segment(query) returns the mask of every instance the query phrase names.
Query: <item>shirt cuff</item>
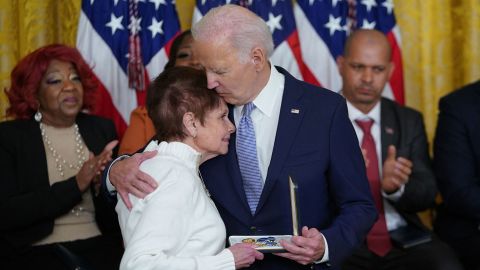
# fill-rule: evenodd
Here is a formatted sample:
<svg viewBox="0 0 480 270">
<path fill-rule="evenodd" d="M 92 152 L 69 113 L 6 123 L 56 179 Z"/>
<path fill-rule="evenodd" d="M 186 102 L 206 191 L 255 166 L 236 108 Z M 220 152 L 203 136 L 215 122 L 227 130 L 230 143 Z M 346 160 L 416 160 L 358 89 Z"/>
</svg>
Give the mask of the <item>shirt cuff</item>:
<svg viewBox="0 0 480 270">
<path fill-rule="evenodd" d="M 121 155 L 111 162 L 109 167 L 108 168 L 106 176 L 106 184 L 107 190 L 109 193 L 109 194 L 113 196 L 116 195 L 116 189 L 111 183 L 109 179 L 109 173 L 111 168 L 116 162 L 124 159 L 130 157 L 129 155 Z"/>
<path fill-rule="evenodd" d="M 385 193 L 382 189 L 382 195 L 384 198 L 394 202 L 398 201 L 403 194 L 405 189 L 405 185 L 403 183 L 398 190 L 396 192 L 389 194 Z"/>
</svg>

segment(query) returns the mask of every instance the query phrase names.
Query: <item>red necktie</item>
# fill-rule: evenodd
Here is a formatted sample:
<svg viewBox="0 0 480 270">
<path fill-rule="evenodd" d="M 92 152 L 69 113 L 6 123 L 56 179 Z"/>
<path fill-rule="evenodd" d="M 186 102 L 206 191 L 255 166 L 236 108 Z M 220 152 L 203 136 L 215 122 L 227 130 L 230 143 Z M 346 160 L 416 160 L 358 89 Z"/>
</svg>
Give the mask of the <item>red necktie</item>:
<svg viewBox="0 0 480 270">
<path fill-rule="evenodd" d="M 381 193 L 381 181 L 379 173 L 378 162 L 374 138 L 371 133 L 371 128 L 373 124 L 373 119 L 362 121 L 358 120 L 354 120 L 364 133 L 361 145 L 362 151 L 363 151 L 366 164 L 367 176 L 372 194 L 378 211 L 378 219 L 373 226 L 366 238 L 368 248 L 374 253 L 380 256 L 386 255 L 392 247 L 386 224 L 385 214 L 383 206 L 383 199 Z"/>
</svg>

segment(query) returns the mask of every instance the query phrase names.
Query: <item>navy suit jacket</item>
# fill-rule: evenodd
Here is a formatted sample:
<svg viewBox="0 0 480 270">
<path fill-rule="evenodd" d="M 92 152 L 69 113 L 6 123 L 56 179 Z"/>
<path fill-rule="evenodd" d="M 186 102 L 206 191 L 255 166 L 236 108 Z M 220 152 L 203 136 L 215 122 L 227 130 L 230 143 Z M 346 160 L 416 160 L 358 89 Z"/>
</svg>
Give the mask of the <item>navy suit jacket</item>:
<svg viewBox="0 0 480 270">
<path fill-rule="evenodd" d="M 292 222 L 289 196 L 288 175 L 298 182 L 300 225 L 317 228 L 325 237 L 329 248 L 329 264 L 304 266 L 283 258 L 268 254 L 263 261 L 258 261 L 249 269 L 304 269 L 308 267 L 315 269 L 327 267 L 339 268 L 342 261 L 361 243 L 377 217 L 376 210 L 370 193 L 363 159 L 354 130 L 348 117 L 346 103 L 343 97 L 334 92 L 305 83 L 294 78 L 284 69 L 276 67 L 285 77 L 285 84 L 279 119 L 272 156 L 262 194 L 255 215 L 251 215 L 246 198 L 238 165 L 236 150 L 236 136 L 232 134 L 227 155 L 217 157 L 204 163 L 201 167 L 201 171 L 227 229 L 227 235 L 249 235 L 292 234 Z M 299 113 L 291 112 L 295 108 Z"/>
<path fill-rule="evenodd" d="M 434 168 L 441 194 L 444 202 L 439 209 L 435 225 L 436 232 L 447 242 L 456 242 L 480 234 L 480 80 L 442 98 L 439 104 L 440 110 L 434 144 Z"/>
</svg>

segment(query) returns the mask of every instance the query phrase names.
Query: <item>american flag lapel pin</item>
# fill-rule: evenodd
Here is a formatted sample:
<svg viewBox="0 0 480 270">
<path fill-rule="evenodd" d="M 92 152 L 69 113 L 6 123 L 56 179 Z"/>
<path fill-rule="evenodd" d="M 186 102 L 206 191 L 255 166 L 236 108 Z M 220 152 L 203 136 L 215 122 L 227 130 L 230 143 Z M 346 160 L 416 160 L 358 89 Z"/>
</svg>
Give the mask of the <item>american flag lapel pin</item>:
<svg viewBox="0 0 480 270">
<path fill-rule="evenodd" d="M 293 108 L 292 110 L 291 108 L 291 113 L 295 114 L 299 114 L 300 112 L 300 110 L 295 108 Z"/>
<path fill-rule="evenodd" d="M 394 132 L 393 128 L 389 127 L 385 127 L 385 130 L 386 134 L 393 135 L 394 133 Z"/>
</svg>

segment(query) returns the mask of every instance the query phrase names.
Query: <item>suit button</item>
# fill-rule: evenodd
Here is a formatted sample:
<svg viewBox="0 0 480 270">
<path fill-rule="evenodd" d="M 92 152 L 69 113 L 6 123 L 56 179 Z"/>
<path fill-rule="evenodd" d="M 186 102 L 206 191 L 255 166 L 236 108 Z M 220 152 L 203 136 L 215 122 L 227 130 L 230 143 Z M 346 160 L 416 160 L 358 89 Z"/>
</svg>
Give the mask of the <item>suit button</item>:
<svg viewBox="0 0 480 270">
<path fill-rule="evenodd" d="M 251 232 L 256 232 L 257 228 L 255 226 L 251 226 L 250 228 Z"/>
</svg>

